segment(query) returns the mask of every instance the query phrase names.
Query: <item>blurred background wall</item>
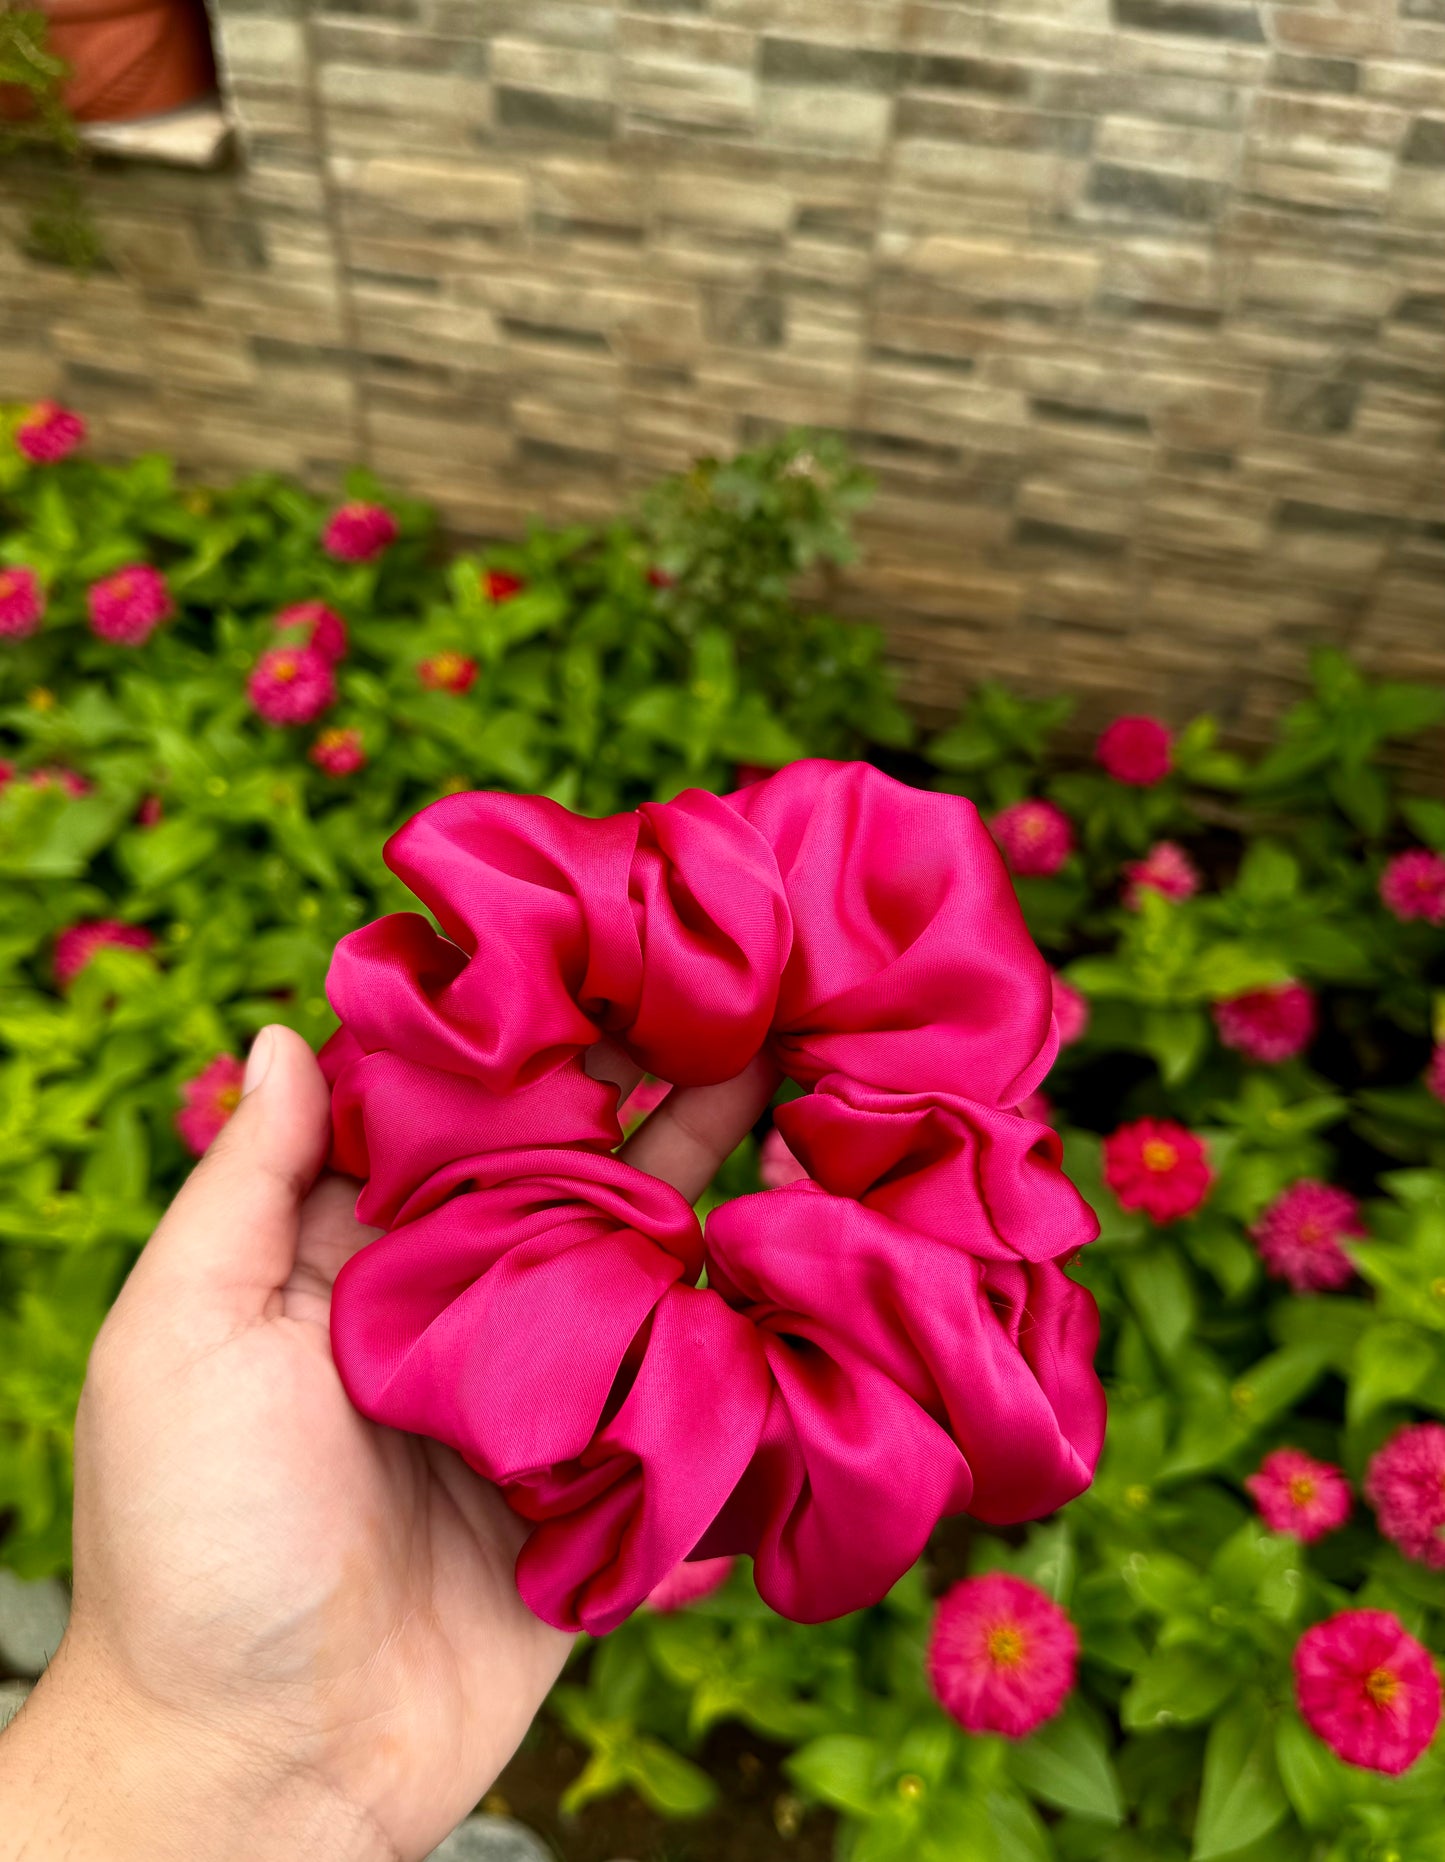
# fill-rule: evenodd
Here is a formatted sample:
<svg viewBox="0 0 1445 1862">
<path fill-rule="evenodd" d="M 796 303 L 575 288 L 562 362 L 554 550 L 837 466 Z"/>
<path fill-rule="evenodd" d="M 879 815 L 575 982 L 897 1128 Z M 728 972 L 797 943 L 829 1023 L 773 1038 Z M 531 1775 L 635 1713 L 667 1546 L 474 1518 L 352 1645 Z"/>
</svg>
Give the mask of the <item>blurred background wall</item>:
<svg viewBox="0 0 1445 1862">
<path fill-rule="evenodd" d="M 941 713 L 981 673 L 1184 713 L 1211 704 L 1247 735 L 1298 686 L 1309 642 L 1346 644 L 1370 667 L 1445 674 L 1445 0 L 991 0 L 651 0 L 359 0 L 322 9 L 276 0 L 217 0 L 214 12 L 234 153 L 213 173 L 107 158 L 86 179 L 107 259 L 89 278 L 24 257 L 23 226 L 46 177 L 10 163 L 0 174 L 0 397 L 55 394 L 82 407 L 109 452 L 161 445 L 202 475 L 270 466 L 326 482 L 354 461 L 439 504 L 459 531 L 506 535 L 529 515 L 600 517 L 650 477 L 797 422 L 842 430 L 881 481 L 861 567 L 832 598 L 888 621 L 912 698 Z"/>
</svg>

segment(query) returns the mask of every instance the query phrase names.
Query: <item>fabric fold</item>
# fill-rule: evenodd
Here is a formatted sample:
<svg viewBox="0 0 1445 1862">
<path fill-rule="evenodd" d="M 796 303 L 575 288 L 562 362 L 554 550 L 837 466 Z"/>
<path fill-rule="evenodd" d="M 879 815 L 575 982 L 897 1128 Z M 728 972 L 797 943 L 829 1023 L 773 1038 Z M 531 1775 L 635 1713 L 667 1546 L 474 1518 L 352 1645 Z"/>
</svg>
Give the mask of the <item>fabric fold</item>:
<svg viewBox="0 0 1445 1862">
<path fill-rule="evenodd" d="M 997 1524 L 1050 1512 L 1087 1485 L 1103 1439 L 1094 1302 L 1060 1267 L 1097 1232 L 1091 1213 L 1062 1173 L 1057 1136 L 1016 1109 L 1047 1071 L 1055 1049 L 1049 971 L 1029 938 L 1001 860 L 971 803 L 904 787 L 865 765 L 804 761 L 727 798 L 693 790 L 625 816 L 589 821 L 536 797 L 457 795 L 427 808 L 388 842 L 387 861 L 437 920 L 400 912 L 341 940 L 327 984 L 342 1026 L 321 1056 L 333 1095 L 333 1164 L 362 1180 L 358 1217 L 385 1232 L 346 1264 L 333 1292 L 332 1343 L 347 1391 L 369 1417 L 449 1443 L 534 1526 L 517 1564 L 521 1595 L 549 1623 L 605 1634 L 685 1557 L 749 1552 L 763 1597 L 797 1620 L 817 1621 L 875 1602 L 915 1560 L 940 1516 L 963 1510 Z M 586 1075 L 586 1050 L 604 1034 L 647 1071 L 683 1087 L 732 1079 L 761 1051 L 807 1090 L 776 1118 L 810 1180 L 715 1208 L 704 1232 L 681 1196 L 618 1158 L 617 1089 Z"/>
</svg>

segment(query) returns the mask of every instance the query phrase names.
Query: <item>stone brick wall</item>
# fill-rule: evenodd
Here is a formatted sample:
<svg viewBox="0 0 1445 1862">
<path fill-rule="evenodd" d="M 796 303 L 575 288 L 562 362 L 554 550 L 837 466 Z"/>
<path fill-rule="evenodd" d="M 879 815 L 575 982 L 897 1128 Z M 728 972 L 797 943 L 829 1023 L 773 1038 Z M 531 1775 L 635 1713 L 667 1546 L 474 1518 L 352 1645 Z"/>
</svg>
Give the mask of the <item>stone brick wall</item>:
<svg viewBox="0 0 1445 1862">
<path fill-rule="evenodd" d="M 639 0 L 333 0 L 216 0 L 219 47 L 244 146 L 231 172 L 197 176 L 131 165 L 97 170 L 91 188 L 113 268 L 84 281 L 24 262 L 15 243 L 34 182 L 7 169 L 0 199 L 0 395 L 61 392 L 93 412 L 108 447 L 166 443 L 200 471 L 271 465 L 325 480 L 352 459 L 437 502 L 464 531 L 506 534 L 529 515 L 601 515 L 650 476 L 797 421 L 843 430 L 881 481 L 863 563 L 838 598 L 888 620 L 914 696 L 942 710 L 981 672 L 1181 714 L 1209 702 L 1248 735 L 1297 687 L 1309 642 L 1335 640 L 1394 670 L 1445 676 L 1445 0 Z"/>
</svg>

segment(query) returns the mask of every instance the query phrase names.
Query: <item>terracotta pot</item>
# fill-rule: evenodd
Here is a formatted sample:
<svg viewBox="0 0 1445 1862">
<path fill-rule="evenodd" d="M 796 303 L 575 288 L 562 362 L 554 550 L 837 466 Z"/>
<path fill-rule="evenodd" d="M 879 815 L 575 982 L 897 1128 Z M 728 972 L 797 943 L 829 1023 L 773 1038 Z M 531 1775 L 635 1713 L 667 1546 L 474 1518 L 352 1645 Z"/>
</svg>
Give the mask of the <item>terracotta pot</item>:
<svg viewBox="0 0 1445 1862">
<path fill-rule="evenodd" d="M 40 0 L 49 23 L 48 46 L 72 68 L 62 96 L 69 111 L 79 121 L 123 121 L 174 110 L 214 91 L 216 75 L 204 0 Z"/>
</svg>

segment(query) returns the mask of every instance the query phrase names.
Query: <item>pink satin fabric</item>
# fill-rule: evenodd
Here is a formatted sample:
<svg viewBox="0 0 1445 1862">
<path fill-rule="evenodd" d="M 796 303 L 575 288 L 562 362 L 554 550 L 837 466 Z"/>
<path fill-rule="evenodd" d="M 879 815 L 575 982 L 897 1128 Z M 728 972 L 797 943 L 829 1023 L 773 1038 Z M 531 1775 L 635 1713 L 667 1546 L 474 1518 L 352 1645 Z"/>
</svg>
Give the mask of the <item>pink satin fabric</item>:
<svg viewBox="0 0 1445 1862">
<path fill-rule="evenodd" d="M 369 1417 L 449 1443 L 535 1525 L 516 1566 L 521 1595 L 550 1624 L 601 1633 L 617 1626 L 683 1558 L 751 1553 L 762 1597 L 790 1618 L 818 1622 L 874 1602 L 914 1563 L 938 1518 L 961 1510 L 998 1524 L 1049 1513 L 1088 1485 L 1102 1443 L 1105 1402 L 1093 1368 L 1096 1308 L 1060 1265 L 1097 1232 L 1092 1214 L 1061 1172 L 1058 1137 L 1015 1109 L 1047 1073 L 1055 1052 L 1049 971 L 1029 938 L 998 852 L 968 801 L 906 788 L 865 765 L 807 761 L 723 799 L 696 790 L 623 816 L 584 820 L 541 798 L 466 793 L 433 804 L 394 835 L 385 857 L 444 930 L 411 913 L 389 916 L 341 940 L 327 986 L 343 1025 L 322 1055 L 333 1089 L 336 1167 L 365 1180 L 357 1215 L 387 1232 L 351 1260 L 336 1283 L 331 1336 L 346 1389 Z M 776 1120 L 810 1180 L 727 1203 L 700 1225 L 681 1195 L 618 1159 L 617 1088 L 588 1078 L 582 1056 L 604 1031 L 648 1072 L 683 1086 L 731 1079 L 763 1048 L 809 1093 L 779 1109 Z"/>
</svg>

